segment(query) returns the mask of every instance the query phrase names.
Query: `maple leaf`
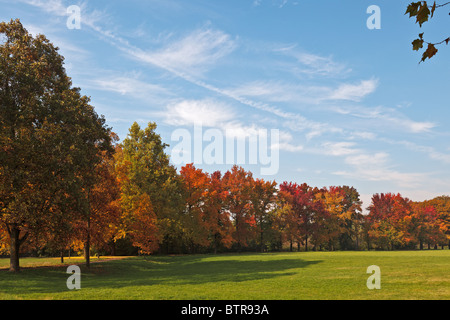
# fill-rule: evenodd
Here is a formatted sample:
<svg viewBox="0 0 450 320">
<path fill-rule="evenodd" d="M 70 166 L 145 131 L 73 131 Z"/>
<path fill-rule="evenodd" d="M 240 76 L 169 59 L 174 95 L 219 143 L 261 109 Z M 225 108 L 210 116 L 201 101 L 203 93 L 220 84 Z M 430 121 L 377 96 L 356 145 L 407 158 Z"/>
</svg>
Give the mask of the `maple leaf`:
<svg viewBox="0 0 450 320">
<path fill-rule="evenodd" d="M 422 57 L 421 62 L 426 60 L 427 58 L 429 59 L 435 55 L 438 51 L 438 50 L 434 45 L 430 43 L 427 48 L 425 52 L 424 52 Z"/>
<path fill-rule="evenodd" d="M 419 11 L 420 2 L 415 2 L 417 3 L 412 3 L 409 5 L 408 6 L 406 11 L 405 14 L 409 13 L 410 14 L 409 16 L 410 18 L 417 15 L 418 9 Z"/>
<path fill-rule="evenodd" d="M 423 47 L 424 40 L 420 39 L 415 39 L 412 43 L 413 46 L 413 50 L 417 51 Z"/>
<path fill-rule="evenodd" d="M 430 11 L 426 2 L 425 0 L 422 5 L 420 7 L 417 13 L 416 18 L 416 23 L 418 22 L 420 26 L 421 27 L 424 22 L 428 21 L 428 16 L 430 15 Z"/>
</svg>

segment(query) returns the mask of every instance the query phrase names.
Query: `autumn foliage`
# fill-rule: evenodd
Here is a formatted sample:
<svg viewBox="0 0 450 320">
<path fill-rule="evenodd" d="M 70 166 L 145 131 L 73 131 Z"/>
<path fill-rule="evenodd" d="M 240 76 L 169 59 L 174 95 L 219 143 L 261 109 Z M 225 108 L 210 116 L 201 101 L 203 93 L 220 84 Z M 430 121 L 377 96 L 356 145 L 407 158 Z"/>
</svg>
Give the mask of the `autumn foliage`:
<svg viewBox="0 0 450 320">
<path fill-rule="evenodd" d="M 114 254 L 118 251 L 137 254 L 219 252 L 252 250 L 261 252 L 279 250 L 327 250 L 396 249 L 446 246 L 450 241 L 450 197 L 444 196 L 421 202 L 414 202 L 398 194 L 384 193 L 373 195 L 367 214 L 363 214 L 359 193 L 355 188 L 348 186 L 315 187 L 305 183 L 272 181 L 254 177 L 253 173 L 236 165 L 227 171 L 208 173 L 191 163 L 176 169 L 166 152 L 167 145 L 156 131 L 157 125 L 151 121 L 144 129 L 134 122 L 122 142 L 105 124 L 105 119 L 96 114 L 87 97 L 81 95 L 79 89 L 73 87 L 63 68 L 63 59 L 44 36 L 32 38 L 17 20 L 0 24 L 0 32 L 6 40 L 0 47 L 0 71 L 3 81 L 0 88 L 0 255 L 10 254 L 12 271 L 19 271 L 19 253 L 38 255 L 60 255 L 62 260 L 67 253 L 84 251 L 87 265 L 91 254 Z"/>
</svg>

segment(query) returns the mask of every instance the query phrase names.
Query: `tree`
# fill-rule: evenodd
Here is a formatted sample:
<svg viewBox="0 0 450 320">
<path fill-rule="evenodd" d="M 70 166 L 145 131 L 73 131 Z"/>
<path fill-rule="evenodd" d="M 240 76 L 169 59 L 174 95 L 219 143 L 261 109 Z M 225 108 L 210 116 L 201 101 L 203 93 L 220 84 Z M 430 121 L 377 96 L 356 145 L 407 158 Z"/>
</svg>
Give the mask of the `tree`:
<svg viewBox="0 0 450 320">
<path fill-rule="evenodd" d="M 407 224 L 407 231 L 408 229 L 407 238 L 407 242 L 419 243 L 420 250 L 422 250 L 424 243 L 436 243 L 439 239 L 440 232 L 440 228 L 439 224 L 437 220 L 438 216 L 436 211 L 434 207 L 426 204 L 425 202 L 423 203 L 415 202 L 417 203 L 412 203 L 412 210 L 411 214 L 405 217 Z"/>
<path fill-rule="evenodd" d="M 276 189 L 277 183 L 274 181 L 265 181 L 262 179 L 257 179 L 252 182 L 251 193 L 251 197 L 252 209 L 259 235 L 259 247 L 261 252 L 265 251 L 264 250 L 264 234 L 270 229 L 272 222 L 272 211 L 276 197 Z"/>
<path fill-rule="evenodd" d="M 90 236 L 89 236 L 97 250 L 106 249 L 109 244 L 113 245 L 114 239 L 116 237 L 120 223 L 120 206 L 119 202 L 120 192 L 119 183 L 115 171 L 115 158 L 108 152 L 103 151 L 101 155 L 101 161 L 96 168 L 96 181 L 90 191 Z M 119 137 L 115 134 L 111 132 L 112 141 L 117 142 Z M 117 150 L 117 146 L 113 147 Z"/>
<path fill-rule="evenodd" d="M 205 197 L 205 214 L 210 223 L 209 222 L 210 241 L 212 245 L 214 253 L 217 253 L 219 247 L 231 248 L 233 242 L 232 233 L 233 227 L 229 212 L 226 208 L 226 204 L 228 193 L 224 184 L 222 175 L 220 171 L 214 171 L 209 177 L 207 193 Z"/>
<path fill-rule="evenodd" d="M 409 14 L 409 17 L 415 17 L 417 22 L 421 28 L 425 22 L 434 17 L 435 10 L 446 6 L 450 4 L 450 1 L 442 4 L 437 4 L 435 0 L 431 6 L 425 1 L 412 2 L 412 3 L 408 5 L 405 14 Z M 425 61 L 427 58 L 430 59 L 438 52 L 437 46 L 445 43 L 448 45 L 450 41 L 450 36 L 441 41 L 432 43 L 424 40 L 424 33 L 420 33 L 418 38 L 412 42 L 413 50 L 418 51 L 423 48 L 424 44 L 428 45 L 426 49 L 422 55 L 421 62 Z"/>
<path fill-rule="evenodd" d="M 441 232 L 442 233 L 441 238 L 443 242 L 446 241 L 450 250 L 450 196 L 439 196 L 430 200 L 424 201 L 423 204 L 427 206 L 432 206 L 436 210 L 437 216 L 437 223 L 439 223 Z"/>
<path fill-rule="evenodd" d="M 405 235 L 406 235 L 407 229 L 405 221 L 405 218 L 411 214 L 411 202 L 408 198 L 404 198 L 399 194 L 385 193 L 375 194 L 372 197 L 372 203 L 368 208 L 370 214 L 366 217 L 370 222 L 370 226 L 369 235 L 380 248 L 394 250 L 395 247 L 401 247 L 407 243 Z"/>
<path fill-rule="evenodd" d="M 72 84 L 63 67 L 63 58 L 55 47 L 42 34 L 33 38 L 22 25 L 19 20 L 0 23 L 0 33 L 2 41 L 0 48 L 0 177 L 0 221 L 6 226 L 10 239 L 10 271 L 19 271 L 19 254 L 21 246 L 31 233 L 40 233 L 43 225 L 57 221 L 53 216 L 67 213 L 63 209 L 69 199 L 81 208 L 87 208 L 86 201 L 80 197 L 89 185 L 87 175 L 95 165 L 98 158 L 89 156 L 103 150 L 109 145 L 109 130 L 105 125 L 105 119 L 96 114 L 87 97 L 81 96 L 79 88 L 72 88 Z"/>
<path fill-rule="evenodd" d="M 316 245 L 328 244 L 328 250 L 335 250 L 338 246 L 340 235 L 345 232 L 345 220 L 349 218 L 349 214 L 344 207 L 344 196 L 339 187 L 330 187 L 329 189 L 325 188 L 316 194 L 316 199 L 321 202 L 323 210 L 321 219 L 315 218 L 316 223 L 321 224 L 314 236 Z"/>
<path fill-rule="evenodd" d="M 180 175 L 184 185 L 185 199 L 185 207 L 183 211 L 183 226 L 184 231 L 183 233 L 186 240 L 191 248 L 192 253 L 195 249 L 195 245 L 206 246 L 209 244 L 209 238 L 210 230 L 209 223 L 211 222 L 208 218 L 205 204 L 207 197 L 208 181 L 210 177 L 200 169 L 195 168 L 193 164 L 187 164 L 181 168 Z"/>
<path fill-rule="evenodd" d="M 290 246 L 291 253 L 293 248 L 293 243 L 298 233 L 297 230 L 297 225 L 293 217 L 292 207 L 289 200 L 289 194 L 288 194 L 280 190 L 277 193 L 276 198 L 273 209 L 271 213 L 273 218 L 273 222 L 272 227 L 274 232 L 278 234 L 279 238 L 278 243 L 279 249 L 281 250 L 285 241 L 289 242 Z"/>
<path fill-rule="evenodd" d="M 122 233 L 131 236 L 136 243 L 138 238 L 148 237 L 147 243 L 151 241 L 168 246 L 182 237 L 182 229 L 179 214 L 182 210 L 182 183 L 175 169 L 169 162 L 169 156 L 165 153 L 165 149 L 168 145 L 162 142 L 160 135 L 155 132 L 157 125 L 151 121 L 144 130 L 135 122 L 129 130 L 129 134 L 120 145 L 121 150 L 117 153 L 116 168 L 120 183 L 120 202 L 123 214 L 123 222 Z M 156 223 L 151 228 L 139 229 L 146 235 L 138 234 L 134 227 L 138 221 L 144 221 Z M 134 208 L 140 208 L 139 213 Z M 140 249 L 147 251 L 144 247 Z M 152 249 L 157 247 L 152 245 Z"/>
<path fill-rule="evenodd" d="M 344 232 L 340 238 L 340 243 L 341 249 L 358 249 L 360 236 L 362 229 L 362 224 L 364 219 L 362 213 L 361 209 L 362 201 L 360 200 L 360 196 L 357 190 L 353 187 L 348 186 L 344 186 L 340 188 L 343 193 L 344 197 L 343 202 L 343 210 L 347 213 L 344 220 Z M 349 244 L 353 242 L 354 245 Z"/>
<path fill-rule="evenodd" d="M 229 213 L 234 225 L 234 230 L 233 237 L 237 245 L 238 252 L 242 251 L 242 246 L 247 245 L 248 241 L 253 238 L 256 223 L 251 210 L 251 201 L 250 192 L 251 194 L 252 173 L 246 171 L 241 167 L 234 165 L 231 170 L 225 173 L 223 179 L 224 187 L 227 192 L 226 205 L 226 209 Z"/>
<path fill-rule="evenodd" d="M 280 191 L 284 196 L 289 201 L 293 215 L 292 219 L 296 225 L 297 233 L 296 239 L 299 248 L 301 241 L 305 246 L 305 251 L 308 251 L 308 241 L 313 235 L 317 231 L 319 218 L 323 208 L 320 202 L 316 200 L 316 195 L 319 191 L 319 189 L 311 187 L 305 183 L 298 185 L 297 183 L 287 182 L 283 182 L 280 186 Z"/>
</svg>

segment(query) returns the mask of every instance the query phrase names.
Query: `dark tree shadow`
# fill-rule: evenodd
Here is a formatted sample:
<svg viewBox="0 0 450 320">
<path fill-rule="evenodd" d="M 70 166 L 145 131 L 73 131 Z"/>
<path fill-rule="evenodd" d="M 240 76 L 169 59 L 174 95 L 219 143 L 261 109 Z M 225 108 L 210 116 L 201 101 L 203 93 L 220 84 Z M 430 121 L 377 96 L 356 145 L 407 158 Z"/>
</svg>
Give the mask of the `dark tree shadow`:
<svg viewBox="0 0 450 320">
<path fill-rule="evenodd" d="M 119 288 L 131 286 L 145 286 L 161 284 L 169 285 L 202 284 L 218 282 L 237 282 L 269 279 L 293 275 L 302 271 L 298 270 L 322 262 L 320 261 L 308 261 L 298 258 L 268 259 L 256 254 L 242 254 L 243 259 L 238 259 L 233 255 L 218 255 L 219 259 L 205 260 L 205 257 L 216 257 L 203 255 L 183 256 L 165 256 L 128 258 L 100 263 L 92 263 L 89 269 L 81 265 L 82 288 Z M 0 292 L 16 295 L 31 293 L 54 293 L 67 291 L 66 280 L 71 275 L 66 273 L 67 266 L 60 267 L 31 268 L 22 270 L 19 274 L 13 274 L 5 270 L 0 270 Z"/>
</svg>

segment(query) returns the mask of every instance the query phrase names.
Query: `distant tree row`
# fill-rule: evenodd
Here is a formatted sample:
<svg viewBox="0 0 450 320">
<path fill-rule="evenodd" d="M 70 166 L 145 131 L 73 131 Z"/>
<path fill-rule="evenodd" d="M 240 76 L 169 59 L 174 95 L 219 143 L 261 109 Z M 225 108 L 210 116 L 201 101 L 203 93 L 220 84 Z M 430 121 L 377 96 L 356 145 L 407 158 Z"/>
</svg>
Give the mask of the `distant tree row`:
<svg viewBox="0 0 450 320">
<path fill-rule="evenodd" d="M 79 88 L 73 88 L 56 48 L 42 34 L 33 38 L 17 20 L 0 24 L 0 165 L 0 252 L 10 256 L 10 271 L 20 271 L 19 254 L 60 254 L 62 259 L 67 253 L 83 251 L 88 267 L 92 252 L 114 254 L 120 251 L 129 254 L 221 252 L 226 251 L 252 251 L 301 250 L 327 250 L 396 249 L 444 245 L 450 240 L 450 198 L 445 196 L 419 203 L 410 201 L 398 194 L 375 194 L 367 216 L 362 214 L 360 197 L 355 187 L 343 186 L 318 188 L 292 182 L 278 183 L 254 178 L 252 173 L 236 166 L 225 172 L 207 173 L 189 163 L 178 170 L 171 163 L 165 150 L 167 146 L 156 132 L 156 124 L 151 122 L 143 130 L 136 122 L 132 125 L 126 138 L 122 141 L 106 126 L 104 118 L 97 115 L 87 96 L 81 96 Z"/>
</svg>

